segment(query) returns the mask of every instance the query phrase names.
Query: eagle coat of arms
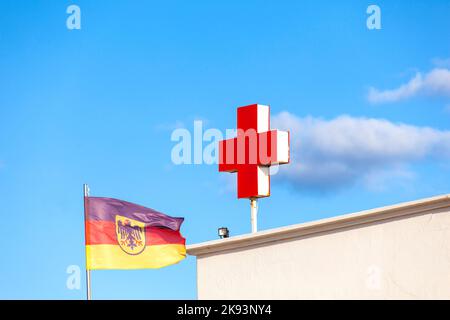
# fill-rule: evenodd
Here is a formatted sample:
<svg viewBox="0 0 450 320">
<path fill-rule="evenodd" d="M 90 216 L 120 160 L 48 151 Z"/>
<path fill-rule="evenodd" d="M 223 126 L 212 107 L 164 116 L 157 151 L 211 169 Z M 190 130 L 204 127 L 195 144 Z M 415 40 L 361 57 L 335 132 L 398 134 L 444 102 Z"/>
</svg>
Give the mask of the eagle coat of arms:
<svg viewBox="0 0 450 320">
<path fill-rule="evenodd" d="M 143 252 L 146 246 L 145 223 L 132 219 L 118 215 L 117 214 L 115 218 L 116 230 L 116 235 L 118 243 L 122 250 L 126 253 L 131 255 L 135 255 L 139 254 Z"/>
</svg>

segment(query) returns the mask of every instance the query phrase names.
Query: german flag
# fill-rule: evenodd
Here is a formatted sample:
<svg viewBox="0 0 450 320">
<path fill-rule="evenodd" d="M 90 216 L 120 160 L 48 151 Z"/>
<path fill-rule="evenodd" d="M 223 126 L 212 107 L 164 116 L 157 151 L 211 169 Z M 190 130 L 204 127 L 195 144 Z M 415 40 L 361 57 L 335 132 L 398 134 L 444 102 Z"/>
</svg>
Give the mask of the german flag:
<svg viewBox="0 0 450 320">
<path fill-rule="evenodd" d="M 117 199 L 98 197 L 85 197 L 85 219 L 86 253 L 87 269 L 134 269 L 159 268 L 174 264 L 184 259 L 186 255 L 185 241 L 179 230 L 184 218 L 176 218 L 168 216 L 155 210 Z"/>
</svg>

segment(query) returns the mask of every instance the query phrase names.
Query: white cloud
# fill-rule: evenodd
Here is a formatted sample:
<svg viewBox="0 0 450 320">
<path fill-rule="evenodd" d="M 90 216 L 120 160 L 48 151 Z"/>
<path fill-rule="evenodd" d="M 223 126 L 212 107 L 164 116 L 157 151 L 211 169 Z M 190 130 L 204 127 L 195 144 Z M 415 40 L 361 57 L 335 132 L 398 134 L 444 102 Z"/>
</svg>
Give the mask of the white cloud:
<svg viewBox="0 0 450 320">
<path fill-rule="evenodd" d="M 380 192 L 390 190 L 388 189 L 400 188 L 404 190 L 411 188 L 412 182 L 415 177 L 415 174 L 403 166 L 399 165 L 400 166 L 392 166 L 385 170 L 382 169 L 374 170 L 364 175 L 362 179 L 363 184 L 368 190 L 376 192 Z"/>
<path fill-rule="evenodd" d="M 395 89 L 385 90 L 380 90 L 373 87 L 369 88 L 368 99 L 370 103 L 380 103 L 393 102 L 424 94 L 425 95 L 450 96 L 450 70 L 443 68 L 436 68 L 423 75 L 419 72 L 410 80 L 406 83 Z"/>
<path fill-rule="evenodd" d="M 410 179 L 414 176 L 408 169 L 408 165 L 428 159 L 440 160 L 445 159 L 450 159 L 450 131 L 442 131 L 427 127 L 420 127 L 398 123 L 393 123 L 384 119 L 359 118 L 343 115 L 331 120 L 309 117 L 301 118 L 287 112 L 283 112 L 273 117 L 273 127 L 291 131 L 291 164 L 281 167 L 279 174 L 274 178 L 291 183 L 295 186 L 302 189 L 323 191 L 336 189 L 360 182 L 370 189 L 380 189 L 384 183 L 389 183 L 391 177 Z"/>
</svg>

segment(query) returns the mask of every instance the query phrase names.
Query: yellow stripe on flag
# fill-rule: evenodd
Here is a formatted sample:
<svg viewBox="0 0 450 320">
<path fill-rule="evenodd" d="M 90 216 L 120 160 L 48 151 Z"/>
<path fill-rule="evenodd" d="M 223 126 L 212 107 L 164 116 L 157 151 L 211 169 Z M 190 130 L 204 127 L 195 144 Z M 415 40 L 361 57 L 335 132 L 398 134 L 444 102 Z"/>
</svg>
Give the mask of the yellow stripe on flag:
<svg viewBox="0 0 450 320">
<path fill-rule="evenodd" d="M 87 269 L 133 269 L 160 268 L 177 263 L 186 257 L 186 250 L 184 245 L 178 244 L 157 245 L 147 246 L 142 253 L 135 255 L 131 255 L 124 252 L 118 245 L 106 244 L 102 244 L 100 245 L 87 245 L 86 247 Z"/>
</svg>

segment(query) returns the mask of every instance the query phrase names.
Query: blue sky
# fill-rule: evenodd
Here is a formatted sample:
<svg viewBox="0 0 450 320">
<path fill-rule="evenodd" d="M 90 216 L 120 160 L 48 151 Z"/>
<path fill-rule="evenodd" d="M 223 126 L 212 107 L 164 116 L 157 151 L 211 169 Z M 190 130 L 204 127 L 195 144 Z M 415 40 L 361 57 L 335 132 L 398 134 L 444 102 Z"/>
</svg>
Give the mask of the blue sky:
<svg viewBox="0 0 450 320">
<path fill-rule="evenodd" d="M 170 152 L 175 144 L 170 138 L 173 129 L 180 126 L 192 131 L 194 119 L 203 119 L 205 128 L 235 128 L 236 107 L 253 103 L 270 104 L 274 124 L 292 130 L 293 162 L 273 178 L 271 198 L 260 200 L 259 228 L 267 229 L 450 192 L 450 79 L 450 1 L 375 1 L 381 9 L 382 30 L 368 30 L 366 8 L 373 2 L 361 1 L 132 1 L 24 1 L 2 0 L 0 5 L 0 214 L 3 221 L 0 273 L 0 298 L 63 299 L 82 299 L 85 295 L 83 278 L 81 290 L 68 290 L 66 284 L 68 265 L 84 267 L 82 183 L 89 183 L 92 195 L 114 197 L 138 203 L 172 215 L 186 217 L 182 230 L 189 244 L 217 238 L 217 228 L 226 225 L 234 236 L 250 231 L 249 204 L 244 200 L 237 200 L 230 178 L 218 173 L 216 165 L 173 165 Z M 190 257 L 180 264 L 157 270 L 121 271 L 93 271 L 93 298 L 134 299 L 196 298 L 195 259 Z M 81 30 L 68 30 L 66 9 L 71 3 L 81 7 Z"/>
</svg>

